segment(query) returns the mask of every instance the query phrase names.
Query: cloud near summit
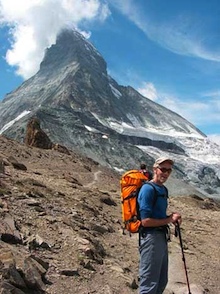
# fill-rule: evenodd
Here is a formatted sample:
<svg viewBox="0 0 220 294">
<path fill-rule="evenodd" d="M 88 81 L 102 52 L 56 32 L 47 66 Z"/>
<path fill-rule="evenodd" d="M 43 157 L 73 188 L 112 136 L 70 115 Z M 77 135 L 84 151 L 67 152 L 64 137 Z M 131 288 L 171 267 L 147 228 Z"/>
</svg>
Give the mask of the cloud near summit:
<svg viewBox="0 0 220 294">
<path fill-rule="evenodd" d="M 64 28 L 67 27 L 77 28 L 82 21 L 92 21 L 96 20 L 100 21 L 104 21 L 110 12 L 107 5 L 98 0 L 89 0 L 85 1 L 81 0 L 18 0 L 0 0 L 0 25 L 6 25 L 9 27 L 11 48 L 6 53 L 5 57 L 8 64 L 17 68 L 16 73 L 26 79 L 30 77 L 36 73 L 43 58 L 45 49 L 55 43 L 57 34 Z"/>
</svg>

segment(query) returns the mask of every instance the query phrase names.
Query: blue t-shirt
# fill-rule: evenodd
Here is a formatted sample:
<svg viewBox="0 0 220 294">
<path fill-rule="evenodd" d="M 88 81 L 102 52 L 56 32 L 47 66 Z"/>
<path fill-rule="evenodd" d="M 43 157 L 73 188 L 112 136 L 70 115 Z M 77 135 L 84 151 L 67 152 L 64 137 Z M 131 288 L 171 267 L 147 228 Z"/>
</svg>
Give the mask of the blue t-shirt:
<svg viewBox="0 0 220 294">
<path fill-rule="evenodd" d="M 152 182 L 150 183 L 152 184 L 144 184 L 141 188 L 138 196 L 138 200 L 140 216 L 141 219 L 149 218 L 162 219 L 167 217 L 166 213 L 167 207 L 167 199 L 168 197 L 167 193 L 167 189 L 163 186 L 158 185 Z M 157 194 L 156 196 L 155 193 L 154 188 L 150 185 L 152 185 L 156 188 Z M 157 200 L 155 201 L 155 195 Z"/>
</svg>

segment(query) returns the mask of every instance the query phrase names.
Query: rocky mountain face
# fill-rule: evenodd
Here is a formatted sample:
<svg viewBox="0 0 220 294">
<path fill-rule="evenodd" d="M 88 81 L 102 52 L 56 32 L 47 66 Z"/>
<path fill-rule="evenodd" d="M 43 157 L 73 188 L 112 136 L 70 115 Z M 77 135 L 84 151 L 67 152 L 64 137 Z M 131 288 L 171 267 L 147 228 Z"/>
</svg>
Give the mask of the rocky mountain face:
<svg viewBox="0 0 220 294">
<path fill-rule="evenodd" d="M 210 141 L 194 126 L 183 118 L 168 109 L 169 105 L 165 108 L 144 97 L 130 86 L 125 87 L 120 85 L 108 75 L 106 62 L 93 45 L 77 32 L 68 30 L 63 32 L 58 36 L 56 44 L 52 46 L 47 51 L 37 74 L 25 82 L 18 88 L 6 96 L 0 104 L 0 133 L 24 143 L 25 130 L 28 122 L 33 116 L 39 119 L 42 129 L 52 141 L 85 155 L 105 166 L 121 171 L 132 168 L 138 167 L 140 162 L 146 161 L 150 168 L 155 158 L 162 155 L 171 156 L 176 162 L 174 175 L 176 179 L 183 181 L 202 195 L 214 197 L 219 197 L 220 193 L 220 147 Z"/>
<path fill-rule="evenodd" d="M 120 174 L 109 168 L 105 168 L 98 163 L 71 150 L 67 153 L 52 149 L 43 149 L 19 143 L 0 135 L 0 293 L 7 294 L 61 294 L 66 293 L 79 294 L 131 294 L 138 293 L 138 235 L 122 234 L 121 208 L 119 183 Z M 169 211 L 180 211 L 184 217 L 181 227 L 184 250 L 191 291 L 192 294 L 220 293 L 219 273 L 220 239 L 220 232 L 218 228 L 220 213 L 220 207 L 218 203 L 208 198 L 204 199 L 195 194 L 190 194 L 184 188 L 185 196 L 169 197 Z M 171 225 L 171 241 L 169 245 L 169 283 L 164 294 L 173 294 L 188 293 L 184 268 L 179 240 L 174 235 L 174 229 Z M 183 188 L 181 181 L 177 188 Z M 168 182 L 172 185 L 172 175 Z M 30 134 L 30 128 L 24 134 Z"/>
</svg>

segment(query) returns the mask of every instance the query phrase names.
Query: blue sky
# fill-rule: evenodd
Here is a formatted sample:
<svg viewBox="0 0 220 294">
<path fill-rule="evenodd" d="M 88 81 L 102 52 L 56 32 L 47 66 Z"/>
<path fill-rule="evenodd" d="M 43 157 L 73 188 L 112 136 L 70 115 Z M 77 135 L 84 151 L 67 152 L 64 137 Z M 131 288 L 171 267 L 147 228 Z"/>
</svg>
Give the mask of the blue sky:
<svg viewBox="0 0 220 294">
<path fill-rule="evenodd" d="M 109 74 L 121 85 L 131 85 L 145 96 L 183 116 L 211 138 L 220 143 L 220 16 L 220 1 L 216 0 L 186 0 L 182 1 L 178 0 L 87 0 L 0 0 L 0 100 L 8 92 L 12 91 L 24 81 L 37 72 L 45 49 L 53 44 L 59 31 L 66 26 L 78 28 L 95 46 L 106 60 Z"/>
</svg>

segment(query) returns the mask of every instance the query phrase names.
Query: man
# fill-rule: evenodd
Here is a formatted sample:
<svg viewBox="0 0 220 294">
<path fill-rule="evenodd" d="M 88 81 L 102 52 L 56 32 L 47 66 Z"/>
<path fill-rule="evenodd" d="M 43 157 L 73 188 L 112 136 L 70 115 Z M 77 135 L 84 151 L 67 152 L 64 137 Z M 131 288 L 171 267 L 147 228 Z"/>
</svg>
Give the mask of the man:
<svg viewBox="0 0 220 294">
<path fill-rule="evenodd" d="M 138 199 L 141 222 L 142 227 L 141 227 L 139 239 L 140 239 L 139 245 L 140 257 L 139 271 L 140 283 L 139 287 L 140 291 L 139 294 L 162 294 L 168 282 L 168 248 L 167 244 L 168 238 L 168 224 L 177 222 L 181 223 L 181 216 L 179 213 L 175 212 L 168 216 L 166 213 L 168 201 L 167 202 L 168 194 L 167 188 L 163 185 L 170 176 L 174 162 L 170 158 L 161 157 L 156 160 L 153 166 L 153 178 L 150 183 L 143 185 L 139 193 Z"/>
<path fill-rule="evenodd" d="M 147 169 L 147 165 L 145 163 L 141 163 L 140 166 L 140 170 L 139 171 L 143 173 L 148 179 L 148 180 L 152 180 L 152 172 Z"/>
</svg>

